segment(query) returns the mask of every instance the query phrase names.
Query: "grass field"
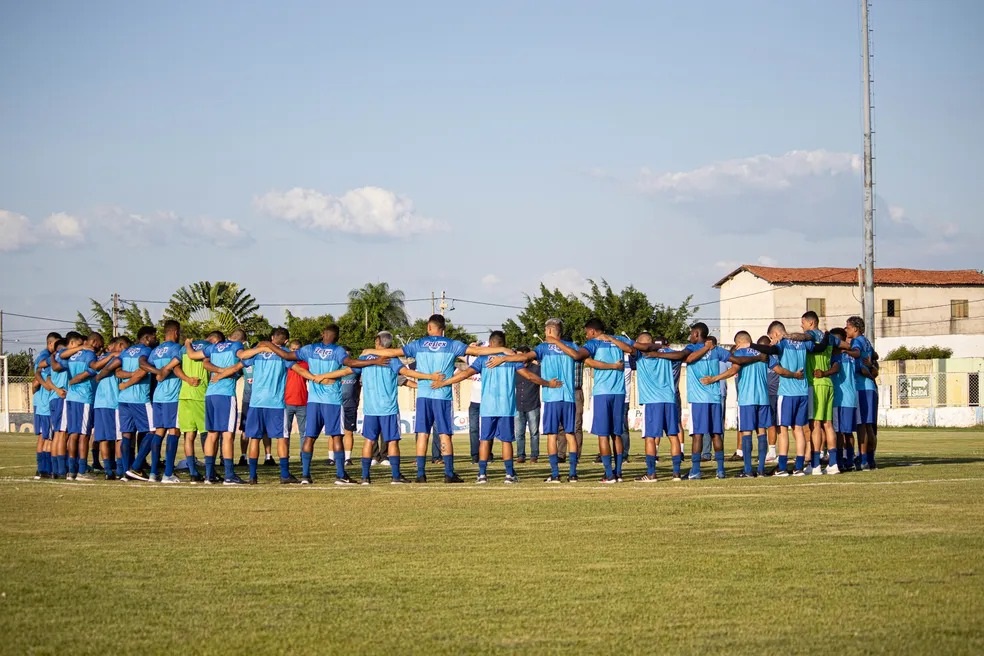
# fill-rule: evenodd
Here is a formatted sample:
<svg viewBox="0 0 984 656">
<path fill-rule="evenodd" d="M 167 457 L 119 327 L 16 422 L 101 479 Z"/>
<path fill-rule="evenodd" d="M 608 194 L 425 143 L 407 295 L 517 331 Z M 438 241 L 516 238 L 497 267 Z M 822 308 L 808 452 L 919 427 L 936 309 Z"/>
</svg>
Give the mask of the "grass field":
<svg viewBox="0 0 984 656">
<path fill-rule="evenodd" d="M 638 483 L 600 486 L 600 465 L 582 465 L 581 484 L 543 485 L 547 464 L 518 466 L 521 486 L 501 485 L 501 462 L 492 463 L 492 485 L 334 487 L 327 485 L 280 487 L 271 472 L 259 487 L 169 486 L 135 483 L 34 481 L 33 438 L 0 434 L 0 653 L 469 653 L 804 652 L 980 654 L 984 643 L 984 431 L 881 431 L 878 471 L 820 478 Z M 626 466 L 627 478 L 644 472 L 641 457 Z M 474 466 L 459 464 L 461 476 L 473 480 Z M 330 481 L 320 453 L 321 471 L 320 481 Z M 381 483 L 387 470 L 374 471 Z"/>
</svg>

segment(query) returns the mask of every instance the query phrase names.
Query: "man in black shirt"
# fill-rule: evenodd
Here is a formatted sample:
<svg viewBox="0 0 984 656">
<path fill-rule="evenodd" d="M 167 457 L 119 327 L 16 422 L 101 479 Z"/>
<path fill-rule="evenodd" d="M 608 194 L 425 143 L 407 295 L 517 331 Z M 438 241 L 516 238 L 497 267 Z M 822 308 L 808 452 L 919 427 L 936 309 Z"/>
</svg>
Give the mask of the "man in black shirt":
<svg viewBox="0 0 984 656">
<path fill-rule="evenodd" d="M 516 406 L 517 410 L 515 432 L 518 453 L 517 461 L 523 464 L 526 460 L 526 430 L 528 425 L 530 435 L 530 462 L 537 463 L 539 454 L 540 422 L 540 387 L 520 376 L 516 376 Z M 525 366 L 528 370 L 538 376 L 541 372 L 539 363 L 534 359 Z M 525 345 L 516 349 L 518 353 L 529 353 L 531 349 Z"/>
</svg>

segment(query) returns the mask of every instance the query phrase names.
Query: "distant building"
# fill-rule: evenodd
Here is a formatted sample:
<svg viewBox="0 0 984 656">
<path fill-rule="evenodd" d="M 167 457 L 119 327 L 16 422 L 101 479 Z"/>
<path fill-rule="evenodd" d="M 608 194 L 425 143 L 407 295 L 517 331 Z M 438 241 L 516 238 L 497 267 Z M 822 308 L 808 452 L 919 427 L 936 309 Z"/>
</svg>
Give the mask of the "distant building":
<svg viewBox="0 0 984 656">
<path fill-rule="evenodd" d="M 984 357 L 984 274 L 975 270 L 938 271 L 892 268 L 875 269 L 875 325 L 866 329 L 882 356 L 900 344 L 912 347 L 936 345 L 953 349 L 953 357 Z M 841 327 L 850 315 L 861 315 L 862 294 L 859 270 L 842 268 L 782 268 L 743 264 L 714 285 L 720 289 L 720 323 L 722 340 L 729 343 L 736 332 L 743 329 L 751 332 L 754 338 L 764 333 L 773 318 L 784 322 L 790 330 L 798 329 L 801 315 L 811 309 L 821 317 L 821 328 Z"/>
</svg>

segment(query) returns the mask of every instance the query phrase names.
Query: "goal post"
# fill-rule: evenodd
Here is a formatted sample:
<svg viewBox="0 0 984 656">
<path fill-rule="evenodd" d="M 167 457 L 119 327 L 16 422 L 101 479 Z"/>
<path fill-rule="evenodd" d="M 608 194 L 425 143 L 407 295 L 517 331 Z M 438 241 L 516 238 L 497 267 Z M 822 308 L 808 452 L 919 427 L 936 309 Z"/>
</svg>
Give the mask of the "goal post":
<svg viewBox="0 0 984 656">
<path fill-rule="evenodd" d="M 8 374 L 8 355 L 0 355 L 0 432 L 8 432 L 11 430 L 10 423 L 11 416 L 10 409 L 10 394 Z"/>
</svg>

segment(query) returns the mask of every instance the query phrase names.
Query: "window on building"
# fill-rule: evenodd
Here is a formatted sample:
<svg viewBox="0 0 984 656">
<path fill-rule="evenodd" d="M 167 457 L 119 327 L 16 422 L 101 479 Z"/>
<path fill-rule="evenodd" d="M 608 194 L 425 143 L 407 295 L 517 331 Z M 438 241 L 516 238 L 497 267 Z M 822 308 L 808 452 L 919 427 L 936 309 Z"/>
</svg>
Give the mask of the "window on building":
<svg viewBox="0 0 984 656">
<path fill-rule="evenodd" d="M 826 306 L 824 298 L 807 298 L 806 305 L 806 311 L 812 311 L 822 318 L 826 316 Z"/>
<path fill-rule="evenodd" d="M 951 300 L 951 319 L 966 319 L 969 315 L 969 305 L 968 300 Z"/>
<path fill-rule="evenodd" d="M 897 318 L 901 316 L 901 301 L 898 299 L 883 299 L 883 316 L 890 318 Z"/>
</svg>

